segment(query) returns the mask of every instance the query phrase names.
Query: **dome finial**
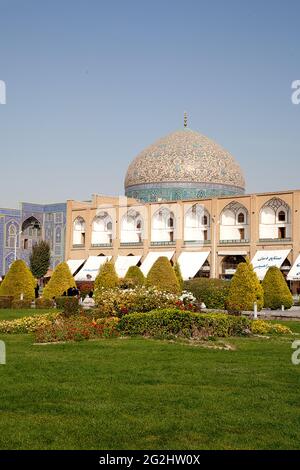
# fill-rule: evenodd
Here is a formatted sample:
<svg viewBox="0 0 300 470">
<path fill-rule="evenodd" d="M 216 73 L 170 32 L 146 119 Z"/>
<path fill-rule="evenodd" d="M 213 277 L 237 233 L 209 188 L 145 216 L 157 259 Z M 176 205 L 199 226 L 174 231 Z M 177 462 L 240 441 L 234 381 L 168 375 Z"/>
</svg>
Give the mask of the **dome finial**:
<svg viewBox="0 0 300 470">
<path fill-rule="evenodd" d="M 187 128 L 187 112 L 184 112 L 184 128 Z"/>
</svg>

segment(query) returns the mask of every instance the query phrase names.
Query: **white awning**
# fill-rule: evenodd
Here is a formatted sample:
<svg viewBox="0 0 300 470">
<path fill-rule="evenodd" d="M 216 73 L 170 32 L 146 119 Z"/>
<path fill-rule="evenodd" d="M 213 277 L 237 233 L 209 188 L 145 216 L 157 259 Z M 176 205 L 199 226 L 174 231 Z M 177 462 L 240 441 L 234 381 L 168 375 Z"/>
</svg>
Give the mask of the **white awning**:
<svg viewBox="0 0 300 470">
<path fill-rule="evenodd" d="M 118 276 L 122 278 L 123 276 L 124 278 L 126 274 L 129 268 L 129 267 L 137 265 L 141 258 L 141 256 L 118 256 L 116 261 L 115 264 L 115 268 Z"/>
<path fill-rule="evenodd" d="M 170 261 L 175 252 L 173 251 L 159 252 L 152 252 L 150 251 L 147 255 L 141 266 L 141 269 L 145 277 L 148 273 L 155 262 L 159 257 L 167 257 Z"/>
<path fill-rule="evenodd" d="M 187 280 L 193 278 L 201 268 L 208 257 L 210 251 L 204 252 L 182 252 L 178 259 L 183 280 Z"/>
<path fill-rule="evenodd" d="M 76 282 L 77 281 L 94 281 L 99 271 L 100 266 L 106 262 L 107 261 L 111 259 L 111 256 L 90 256 L 87 260 L 83 267 L 77 274 L 75 277 Z"/>
<path fill-rule="evenodd" d="M 82 266 L 85 261 L 85 259 L 74 260 L 70 259 L 67 262 L 67 263 L 72 274 L 72 275 Z"/>
<path fill-rule="evenodd" d="M 300 280 L 300 255 L 299 255 L 296 260 L 294 264 L 289 272 L 287 276 L 287 279 L 291 281 L 295 281 Z"/>
<path fill-rule="evenodd" d="M 289 254 L 291 250 L 290 249 L 286 250 L 275 250 L 273 251 L 269 250 L 265 250 L 257 251 L 252 261 L 253 267 L 259 279 L 263 280 L 269 268 L 273 266 L 280 268 L 283 263 Z"/>
<path fill-rule="evenodd" d="M 217 252 L 219 256 L 247 256 L 248 252 L 244 250 L 231 250 L 229 251 L 219 251 Z"/>
</svg>

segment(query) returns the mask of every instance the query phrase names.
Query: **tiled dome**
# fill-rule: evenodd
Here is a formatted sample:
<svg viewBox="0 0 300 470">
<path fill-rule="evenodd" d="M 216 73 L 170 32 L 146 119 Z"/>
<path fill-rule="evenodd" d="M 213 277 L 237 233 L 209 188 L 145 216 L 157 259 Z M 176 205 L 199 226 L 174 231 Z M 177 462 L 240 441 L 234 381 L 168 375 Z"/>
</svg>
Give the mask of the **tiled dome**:
<svg viewBox="0 0 300 470">
<path fill-rule="evenodd" d="M 147 148 L 138 155 L 129 166 L 125 180 L 125 191 L 127 196 L 133 197 L 146 201 L 153 201 L 158 199 L 169 200 L 210 197 L 225 195 L 243 194 L 245 187 L 245 181 L 240 167 L 229 153 L 209 138 L 187 128 L 168 134 Z"/>
</svg>

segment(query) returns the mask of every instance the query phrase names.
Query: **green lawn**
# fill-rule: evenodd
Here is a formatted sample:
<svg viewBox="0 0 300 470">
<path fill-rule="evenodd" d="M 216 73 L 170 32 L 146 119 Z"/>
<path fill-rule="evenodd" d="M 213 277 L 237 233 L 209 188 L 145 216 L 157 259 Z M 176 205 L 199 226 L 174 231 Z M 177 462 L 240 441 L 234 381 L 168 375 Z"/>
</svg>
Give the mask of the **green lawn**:
<svg viewBox="0 0 300 470">
<path fill-rule="evenodd" d="M 35 345 L 31 335 L 0 335 L 7 345 L 7 366 L 0 366 L 0 449 L 238 449 L 300 449 L 300 406 L 299 397 L 300 367 L 291 364 L 291 337 L 266 339 L 252 338 L 236 338 L 225 341 L 236 347 L 235 351 L 216 350 L 179 343 L 140 339 L 111 339 L 69 344 Z M 300 323 L 290 321 L 289 326 L 300 333 Z"/>
<path fill-rule="evenodd" d="M 34 308 L 30 309 L 0 309 L 0 321 L 3 320 L 13 320 L 18 318 L 22 318 L 26 316 L 29 316 L 38 315 L 51 312 L 57 310 L 51 309 L 37 309 Z"/>
</svg>

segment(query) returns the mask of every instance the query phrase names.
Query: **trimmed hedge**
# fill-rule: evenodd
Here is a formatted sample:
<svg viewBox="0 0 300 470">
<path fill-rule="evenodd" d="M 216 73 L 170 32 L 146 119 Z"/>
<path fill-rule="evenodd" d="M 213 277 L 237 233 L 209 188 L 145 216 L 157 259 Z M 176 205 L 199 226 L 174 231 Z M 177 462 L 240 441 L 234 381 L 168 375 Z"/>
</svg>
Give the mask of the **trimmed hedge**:
<svg viewBox="0 0 300 470">
<path fill-rule="evenodd" d="M 147 276 L 146 284 L 150 287 L 154 287 L 162 291 L 178 294 L 180 291 L 179 283 L 174 270 L 168 258 L 164 256 L 160 256 L 155 262 L 151 268 Z"/>
<path fill-rule="evenodd" d="M 138 266 L 130 266 L 125 276 L 124 280 L 127 281 L 131 281 L 134 287 L 135 286 L 141 286 L 145 284 L 145 279 L 144 275 L 141 270 Z"/>
<path fill-rule="evenodd" d="M 64 316 L 67 317 L 78 314 L 79 310 L 79 302 L 77 297 L 70 297 L 64 296 L 56 299 L 56 304 L 58 309 L 62 310 Z"/>
<path fill-rule="evenodd" d="M 63 262 L 58 264 L 53 273 L 48 283 L 45 287 L 43 291 L 43 298 L 47 299 L 51 299 L 62 296 L 62 294 L 66 291 L 71 287 L 75 287 L 76 286 L 75 282 L 68 265 L 66 262 Z"/>
<path fill-rule="evenodd" d="M 208 309 L 221 309 L 225 310 L 226 306 L 226 301 L 228 296 L 230 285 L 230 281 L 221 280 L 217 279 L 199 278 L 195 278 L 184 282 L 184 289 L 192 293 L 196 298 L 200 302 L 204 302 L 204 303 Z"/>
<path fill-rule="evenodd" d="M 181 336 L 189 338 L 194 337 L 201 337 L 205 338 L 217 336 L 218 337 L 224 337 L 247 334 L 250 330 L 251 320 L 247 318 L 215 313 L 216 314 L 203 314 L 173 309 L 164 309 L 160 310 L 156 310 L 146 313 L 135 313 L 126 315 L 122 317 L 118 325 L 119 331 L 126 335 L 139 335 L 169 337 L 170 336 Z"/>
<path fill-rule="evenodd" d="M 33 302 L 30 300 L 13 300 L 11 305 L 12 309 L 27 309 L 31 308 L 31 304 Z"/>
<path fill-rule="evenodd" d="M 264 290 L 264 307 L 269 308 L 273 310 L 280 309 L 283 304 L 286 309 L 290 309 L 293 305 L 293 298 L 291 293 L 286 282 L 282 273 L 279 268 L 274 266 L 269 268 L 263 281 L 262 286 Z"/>
<path fill-rule="evenodd" d="M 99 272 L 95 280 L 94 289 L 100 288 L 104 288 L 106 289 L 115 288 L 119 286 L 119 279 L 116 272 L 114 264 L 112 261 L 107 261 L 100 267 Z"/>
<path fill-rule="evenodd" d="M 25 300 L 33 300 L 35 296 L 34 288 L 36 287 L 36 282 L 31 272 L 26 264 L 22 259 L 14 261 L 0 286 L 0 296 L 13 296 L 14 300 L 19 300 L 22 293 Z"/>
<path fill-rule="evenodd" d="M 46 299 L 42 297 L 40 297 L 35 300 L 35 305 L 36 309 L 42 309 L 53 308 L 54 306 L 54 301 L 51 299 Z"/>
<path fill-rule="evenodd" d="M 0 296 L 0 309 L 10 309 L 12 305 L 13 297 L 14 296 Z"/>
<path fill-rule="evenodd" d="M 255 301 L 257 304 L 257 308 L 259 311 L 263 308 L 264 302 L 264 294 L 263 289 L 250 261 L 247 259 L 246 261 L 239 264 L 231 282 L 229 293 L 226 303 L 227 311 L 232 312 L 253 311 Z"/>
</svg>

